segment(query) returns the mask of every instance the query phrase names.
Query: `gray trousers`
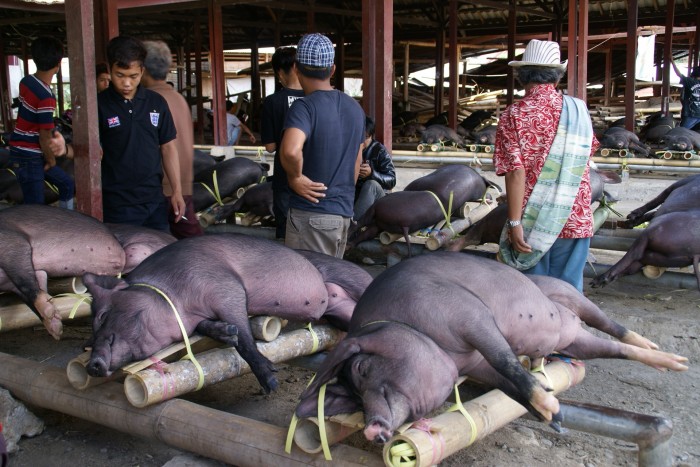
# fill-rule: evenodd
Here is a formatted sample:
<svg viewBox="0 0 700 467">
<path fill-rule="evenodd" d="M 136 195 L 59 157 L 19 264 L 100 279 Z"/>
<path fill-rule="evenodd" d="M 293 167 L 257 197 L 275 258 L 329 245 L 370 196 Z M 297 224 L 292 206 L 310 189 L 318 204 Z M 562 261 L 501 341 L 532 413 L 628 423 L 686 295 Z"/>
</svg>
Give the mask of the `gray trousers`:
<svg viewBox="0 0 700 467">
<path fill-rule="evenodd" d="M 353 219 L 358 221 L 375 202 L 386 194 L 381 185 L 376 180 L 367 180 L 362 186 L 360 192 L 355 201 Z"/>
<path fill-rule="evenodd" d="M 350 223 L 350 219 L 338 215 L 324 214 L 290 208 L 288 214 L 286 228 L 285 245 L 294 249 L 303 249 L 315 251 L 342 258 L 344 254 L 347 241 L 347 234 Z"/>
</svg>

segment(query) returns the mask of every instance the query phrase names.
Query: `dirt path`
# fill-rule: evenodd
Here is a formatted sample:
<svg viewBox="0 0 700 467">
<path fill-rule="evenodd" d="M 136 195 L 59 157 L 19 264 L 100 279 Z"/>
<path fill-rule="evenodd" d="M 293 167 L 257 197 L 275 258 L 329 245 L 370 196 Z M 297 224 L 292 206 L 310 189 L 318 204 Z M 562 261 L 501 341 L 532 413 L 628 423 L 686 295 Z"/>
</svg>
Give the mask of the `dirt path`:
<svg viewBox="0 0 700 467">
<path fill-rule="evenodd" d="M 654 285 L 636 286 L 621 280 L 603 289 L 586 289 L 585 294 L 614 319 L 659 344 L 663 350 L 681 354 L 690 359 L 690 370 L 684 373 L 662 373 L 634 362 L 609 360 L 594 360 L 586 363 L 586 378 L 580 385 L 562 394 L 561 398 L 613 407 L 640 413 L 667 417 L 673 424 L 673 464 L 679 466 L 700 465 L 700 372 L 697 363 L 700 357 L 700 293 L 696 290 L 667 290 Z M 30 407 L 47 424 L 44 432 L 37 437 L 21 439 L 18 452 L 11 455 L 11 467 L 151 466 L 222 465 L 215 461 L 198 458 L 154 440 L 145 440 L 56 412 Z M 637 448 L 631 443 L 571 431 L 562 436 L 543 424 L 523 419 L 518 419 L 475 445 L 448 458 L 441 465 L 452 466 L 473 465 L 478 466 L 543 465 L 568 466 L 623 466 L 636 464 Z M 263 395 L 255 379 L 249 375 L 209 387 L 184 397 L 196 403 L 281 426 L 288 425 L 297 398 L 312 375 L 311 371 L 279 364 L 280 391 L 271 395 Z M 64 368 L 67 362 L 79 353 L 89 330 L 85 323 L 67 328 L 66 338 L 57 343 L 41 329 L 27 329 L 0 335 L 0 351 Z M 654 179 L 640 179 L 625 186 L 625 201 L 618 206 L 626 212 L 652 197 L 671 182 Z M 356 433 L 346 443 L 375 452 L 381 451 Z M 382 269 L 376 266 L 370 269 L 375 273 Z"/>
</svg>

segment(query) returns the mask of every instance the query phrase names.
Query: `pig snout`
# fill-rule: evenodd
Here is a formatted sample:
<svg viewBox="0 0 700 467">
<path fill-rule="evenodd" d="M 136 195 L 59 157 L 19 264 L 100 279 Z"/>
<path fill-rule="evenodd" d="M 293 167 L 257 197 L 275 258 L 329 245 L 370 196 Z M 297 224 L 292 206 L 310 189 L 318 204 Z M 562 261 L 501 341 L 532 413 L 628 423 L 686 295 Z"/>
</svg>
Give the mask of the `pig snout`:
<svg viewBox="0 0 700 467">
<path fill-rule="evenodd" d="M 363 433 L 367 440 L 379 444 L 384 444 L 390 440 L 393 435 L 392 431 L 387 428 L 388 424 L 386 421 L 378 417 L 374 417 L 367 423 Z"/>
<path fill-rule="evenodd" d="M 105 377 L 110 376 L 109 365 L 103 358 L 99 357 L 91 357 L 86 368 L 88 375 L 95 377 Z"/>
</svg>

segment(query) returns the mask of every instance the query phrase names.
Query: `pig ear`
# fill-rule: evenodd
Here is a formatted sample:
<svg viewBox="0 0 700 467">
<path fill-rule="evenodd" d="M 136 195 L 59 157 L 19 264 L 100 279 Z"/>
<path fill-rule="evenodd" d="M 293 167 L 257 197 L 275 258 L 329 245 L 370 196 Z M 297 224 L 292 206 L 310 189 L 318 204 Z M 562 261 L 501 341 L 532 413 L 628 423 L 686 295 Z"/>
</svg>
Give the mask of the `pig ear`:
<svg viewBox="0 0 700 467">
<path fill-rule="evenodd" d="M 622 179 L 621 179 L 620 175 L 613 171 L 608 171 L 598 170 L 597 172 L 601 177 L 604 182 L 604 183 L 615 184 L 621 183 Z"/>
<path fill-rule="evenodd" d="M 324 416 L 330 416 L 340 414 L 350 414 L 362 410 L 362 403 L 348 391 L 346 387 L 337 383 L 327 385 L 326 389 L 324 403 Z M 300 418 L 316 417 L 318 414 L 318 393 L 315 392 L 308 397 L 301 400 L 296 410 L 296 415 Z"/>
<path fill-rule="evenodd" d="M 337 375 L 345 361 L 355 354 L 360 353 L 361 349 L 357 338 L 345 338 L 331 351 L 323 362 L 316 376 L 312 382 L 301 395 L 301 399 L 305 399 L 313 394 L 317 394 L 321 386 L 329 381 Z"/>
<path fill-rule="evenodd" d="M 109 308 L 110 301 L 112 294 L 116 291 L 121 290 L 126 288 L 130 285 L 122 279 L 111 276 L 102 276 L 89 273 L 85 273 L 82 278 L 83 284 L 87 287 L 88 291 L 92 296 L 92 307 L 93 321 L 101 322 L 102 316 Z"/>
</svg>

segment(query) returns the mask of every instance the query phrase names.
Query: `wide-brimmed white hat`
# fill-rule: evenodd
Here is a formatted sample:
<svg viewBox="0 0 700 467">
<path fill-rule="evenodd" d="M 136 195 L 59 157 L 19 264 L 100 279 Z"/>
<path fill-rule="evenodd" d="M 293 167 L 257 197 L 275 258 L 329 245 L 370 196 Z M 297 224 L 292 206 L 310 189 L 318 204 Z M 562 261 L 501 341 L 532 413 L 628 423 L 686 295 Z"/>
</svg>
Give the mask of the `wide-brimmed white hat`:
<svg viewBox="0 0 700 467">
<path fill-rule="evenodd" d="M 568 61 L 560 62 L 560 48 L 558 43 L 551 41 L 544 41 L 533 39 L 527 45 L 523 54 L 521 61 L 511 61 L 507 65 L 515 67 L 528 66 L 536 66 L 565 69 Z"/>
</svg>

